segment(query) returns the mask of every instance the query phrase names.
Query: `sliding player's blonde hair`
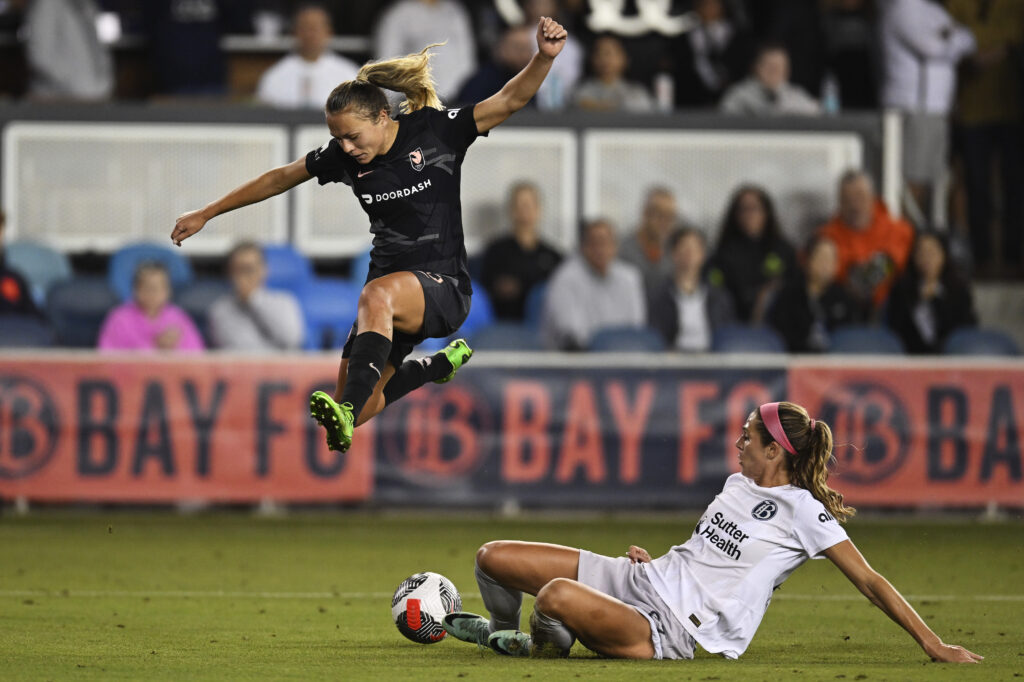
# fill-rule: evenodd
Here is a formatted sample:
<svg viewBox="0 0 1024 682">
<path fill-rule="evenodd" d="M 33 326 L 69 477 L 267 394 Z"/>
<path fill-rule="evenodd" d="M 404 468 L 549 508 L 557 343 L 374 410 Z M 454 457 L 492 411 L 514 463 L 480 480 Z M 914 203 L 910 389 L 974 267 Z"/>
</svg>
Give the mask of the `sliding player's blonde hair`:
<svg viewBox="0 0 1024 682">
<path fill-rule="evenodd" d="M 400 113 L 407 113 L 427 107 L 443 110 L 444 106 L 437 94 L 430 67 L 431 49 L 445 44 L 435 43 L 428 46 L 418 53 L 396 58 L 366 63 L 359 71 L 355 80 L 345 82 L 336 87 L 328 97 L 325 107 L 327 114 L 335 114 L 352 107 L 362 117 L 373 119 L 383 110 L 391 114 L 390 105 L 382 89 L 403 93 L 407 98 L 399 105 Z"/>
</svg>

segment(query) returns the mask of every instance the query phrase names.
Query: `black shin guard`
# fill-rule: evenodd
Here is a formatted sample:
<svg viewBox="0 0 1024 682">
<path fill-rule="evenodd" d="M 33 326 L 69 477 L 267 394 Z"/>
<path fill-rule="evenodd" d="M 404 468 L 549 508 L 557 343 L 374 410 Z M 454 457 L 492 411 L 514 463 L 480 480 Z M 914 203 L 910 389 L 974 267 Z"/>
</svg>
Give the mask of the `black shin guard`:
<svg viewBox="0 0 1024 682">
<path fill-rule="evenodd" d="M 384 388 L 385 402 L 389 405 L 428 382 L 437 380 L 446 376 L 452 371 L 452 366 L 444 352 L 440 351 L 431 356 L 404 362 L 396 371 Z"/>
<path fill-rule="evenodd" d="M 340 402 L 350 403 L 353 408 L 353 416 L 357 418 L 371 395 L 381 376 L 391 350 L 392 342 L 382 335 L 375 332 L 365 332 L 357 335 L 354 340 L 349 360 L 346 380 Z"/>
</svg>

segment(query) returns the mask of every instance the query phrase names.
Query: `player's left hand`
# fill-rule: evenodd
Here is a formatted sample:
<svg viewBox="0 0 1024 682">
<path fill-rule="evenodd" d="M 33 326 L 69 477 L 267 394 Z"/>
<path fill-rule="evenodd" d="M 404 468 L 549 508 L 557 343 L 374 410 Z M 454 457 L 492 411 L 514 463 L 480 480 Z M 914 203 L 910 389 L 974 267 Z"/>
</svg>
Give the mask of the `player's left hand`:
<svg viewBox="0 0 1024 682">
<path fill-rule="evenodd" d="M 941 642 L 936 649 L 928 652 L 933 661 L 944 662 L 979 663 L 984 657 L 974 653 L 959 645 L 949 645 Z"/>
<path fill-rule="evenodd" d="M 563 26 L 550 17 L 541 17 L 538 26 L 537 37 L 537 41 L 540 53 L 550 58 L 556 57 L 561 51 L 565 44 L 568 35 Z"/>
</svg>

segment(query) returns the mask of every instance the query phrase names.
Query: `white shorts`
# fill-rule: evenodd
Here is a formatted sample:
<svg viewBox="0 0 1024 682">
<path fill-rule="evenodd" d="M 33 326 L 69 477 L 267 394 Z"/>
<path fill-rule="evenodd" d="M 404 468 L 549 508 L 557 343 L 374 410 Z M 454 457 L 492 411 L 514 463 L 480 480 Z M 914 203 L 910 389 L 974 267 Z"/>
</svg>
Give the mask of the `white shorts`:
<svg viewBox="0 0 1024 682">
<path fill-rule="evenodd" d="M 578 581 L 631 606 L 647 619 L 651 628 L 651 639 L 656 659 L 693 659 L 696 642 L 679 622 L 657 593 L 648 578 L 644 564 L 634 564 L 626 557 L 609 557 L 581 549 L 578 570 Z"/>
</svg>

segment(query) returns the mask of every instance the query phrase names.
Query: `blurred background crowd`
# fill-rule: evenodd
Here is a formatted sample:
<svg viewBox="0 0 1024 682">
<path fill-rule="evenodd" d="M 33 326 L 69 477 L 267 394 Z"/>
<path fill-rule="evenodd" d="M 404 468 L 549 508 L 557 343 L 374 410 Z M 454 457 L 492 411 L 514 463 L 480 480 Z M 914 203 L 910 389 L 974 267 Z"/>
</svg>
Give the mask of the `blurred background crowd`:
<svg viewBox="0 0 1024 682">
<path fill-rule="evenodd" d="M 578 249 L 569 253 L 544 240 L 538 227 L 545 208 L 542 191 L 527 179 L 494 191 L 505 196 L 504 232 L 471 258 L 476 291 L 472 313 L 461 333 L 479 347 L 515 349 L 803 352 L 1017 353 L 1013 338 L 980 326 L 971 283 L 986 280 L 1016 282 L 1024 273 L 1021 167 L 1024 151 L 1021 85 L 1024 80 L 1024 1 L 1007 0 L 399 0 L 392 2 L 254 0 L 0 0 L 0 97 L 37 103 L 151 101 L 319 109 L 330 90 L 368 60 L 417 51 L 430 42 L 448 41 L 433 63 L 440 94 L 449 107 L 488 98 L 531 59 L 537 17 L 556 16 L 572 37 L 531 107 L 558 117 L 581 111 L 613 111 L 640 117 L 700 111 L 725 117 L 792 117 L 895 110 L 903 121 L 902 172 L 905 190 L 900 206 L 885 206 L 872 173 L 853 169 L 838 179 L 832 216 L 797 243 L 780 222 L 776 199 L 761 185 L 736 186 L 714 225 L 695 224 L 668 186 L 650 186 L 630 226 L 591 215 L 578 226 Z M 216 262 L 195 263 L 169 248 L 132 245 L 98 260 L 31 243 L 30 234 L 4 246 L 0 221 L 0 339 L 107 349 L 250 350 L 318 349 L 340 347 L 352 317 L 368 255 L 330 268 L 291 247 L 243 242 Z"/>
</svg>

